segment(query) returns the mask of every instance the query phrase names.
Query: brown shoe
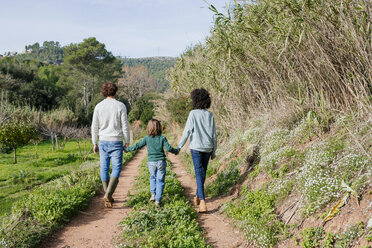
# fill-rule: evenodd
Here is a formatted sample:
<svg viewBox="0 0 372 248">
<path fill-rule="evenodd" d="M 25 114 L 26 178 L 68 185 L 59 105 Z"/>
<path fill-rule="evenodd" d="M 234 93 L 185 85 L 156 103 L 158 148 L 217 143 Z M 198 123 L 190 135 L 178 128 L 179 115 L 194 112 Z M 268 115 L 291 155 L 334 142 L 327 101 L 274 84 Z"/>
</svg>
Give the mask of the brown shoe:
<svg viewBox="0 0 372 248">
<path fill-rule="evenodd" d="M 199 213 L 203 213 L 209 211 L 207 209 L 205 200 L 200 200 L 199 211 Z"/>
<path fill-rule="evenodd" d="M 200 204 L 200 201 L 198 196 L 195 196 L 194 199 L 194 205 L 196 206 Z"/>
</svg>

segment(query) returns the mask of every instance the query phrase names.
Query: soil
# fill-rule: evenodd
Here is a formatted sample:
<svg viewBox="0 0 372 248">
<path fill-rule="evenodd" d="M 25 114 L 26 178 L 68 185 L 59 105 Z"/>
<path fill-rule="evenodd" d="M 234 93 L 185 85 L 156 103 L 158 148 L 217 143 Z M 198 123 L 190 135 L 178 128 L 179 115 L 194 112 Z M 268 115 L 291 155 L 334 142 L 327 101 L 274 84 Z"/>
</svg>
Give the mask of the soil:
<svg viewBox="0 0 372 248">
<path fill-rule="evenodd" d="M 44 242 L 42 247 L 47 248 L 53 247 L 60 248 L 101 248 L 115 247 L 112 242 L 114 238 L 120 235 L 121 229 L 119 225 L 123 218 L 128 215 L 130 208 L 123 206 L 128 192 L 132 187 L 138 172 L 138 166 L 146 155 L 146 149 L 141 149 L 128 164 L 124 166 L 120 176 L 118 185 L 113 196 L 115 200 L 113 208 L 109 209 L 104 207 L 103 196 L 102 192 L 94 197 L 86 210 L 71 220 L 64 228 L 57 232 Z"/>
<path fill-rule="evenodd" d="M 207 242 L 214 247 L 232 248 L 239 247 L 247 247 L 243 234 L 240 230 L 234 228 L 229 222 L 228 218 L 220 212 L 222 204 L 233 199 L 234 196 L 230 196 L 224 197 L 220 197 L 211 199 L 207 198 L 206 200 L 208 212 L 204 213 L 198 213 L 198 221 L 199 223 L 206 233 Z M 186 196 L 187 196 L 191 204 L 193 204 L 193 197 L 195 196 L 196 188 L 196 184 L 195 180 L 187 171 L 184 165 L 183 165 L 178 157 L 172 154 L 167 154 L 174 167 L 173 171 L 177 174 L 179 180 L 184 188 Z"/>
<path fill-rule="evenodd" d="M 319 227 L 323 225 L 325 232 L 337 233 L 341 233 L 346 230 L 350 226 L 355 225 L 361 221 L 365 224 L 369 219 L 372 214 L 372 194 L 368 193 L 371 189 L 366 191 L 367 193 L 363 194 L 360 201 L 358 205 L 354 199 L 349 198 L 346 204 L 340 209 L 340 213 L 336 215 L 333 219 L 329 221 L 324 224 L 320 218 L 316 218 L 315 215 L 311 216 L 303 221 L 301 224 L 301 219 L 299 211 L 295 215 L 293 218 L 295 220 L 293 223 L 301 225 L 299 229 L 294 230 L 294 236 L 299 237 L 301 231 L 308 227 Z M 292 237 L 279 243 L 278 248 L 292 247 L 299 247 L 294 242 Z M 354 247 L 361 247 L 364 245 L 371 245 L 371 241 L 369 244 L 366 240 L 365 236 L 356 241 Z M 299 199 L 295 197 L 289 197 L 288 201 L 292 203 L 295 199 Z M 335 203 L 329 205 L 326 209 L 330 209 Z M 291 210 L 287 212 L 291 212 Z"/>
</svg>

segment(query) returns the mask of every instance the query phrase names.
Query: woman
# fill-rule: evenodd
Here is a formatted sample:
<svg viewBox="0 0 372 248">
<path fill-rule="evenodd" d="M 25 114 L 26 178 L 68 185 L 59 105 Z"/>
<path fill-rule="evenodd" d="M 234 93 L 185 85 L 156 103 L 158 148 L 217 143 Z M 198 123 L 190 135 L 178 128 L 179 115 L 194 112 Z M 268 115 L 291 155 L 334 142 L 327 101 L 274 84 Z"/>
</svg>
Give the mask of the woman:
<svg viewBox="0 0 372 248">
<path fill-rule="evenodd" d="M 217 146 L 215 123 L 213 114 L 207 110 L 211 104 L 211 100 L 208 91 L 203 88 L 200 89 L 196 89 L 191 92 L 191 97 L 193 106 L 193 110 L 189 114 L 182 137 L 176 149 L 181 149 L 190 135 L 190 143 L 189 145 L 194 166 L 195 175 L 197 187 L 196 195 L 194 198 L 194 204 L 199 206 L 199 212 L 207 212 L 204 193 L 204 186 L 208 162 L 211 157 L 212 161 L 215 157 L 215 153 Z"/>
</svg>

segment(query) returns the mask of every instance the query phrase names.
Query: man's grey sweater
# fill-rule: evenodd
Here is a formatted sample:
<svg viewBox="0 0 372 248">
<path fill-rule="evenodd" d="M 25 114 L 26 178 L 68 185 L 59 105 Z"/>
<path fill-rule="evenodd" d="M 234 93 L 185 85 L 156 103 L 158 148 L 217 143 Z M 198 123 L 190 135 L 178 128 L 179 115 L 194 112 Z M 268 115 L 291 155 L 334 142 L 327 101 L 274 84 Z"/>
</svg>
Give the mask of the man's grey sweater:
<svg viewBox="0 0 372 248">
<path fill-rule="evenodd" d="M 91 128 L 92 142 L 95 146 L 99 135 L 99 140 L 106 141 L 120 141 L 125 140 L 125 143 L 129 143 L 130 137 L 130 132 L 129 125 L 127 117 L 127 111 L 126 107 L 122 102 L 118 101 L 113 98 L 108 97 L 96 105 L 94 111 L 92 123 Z"/>
</svg>

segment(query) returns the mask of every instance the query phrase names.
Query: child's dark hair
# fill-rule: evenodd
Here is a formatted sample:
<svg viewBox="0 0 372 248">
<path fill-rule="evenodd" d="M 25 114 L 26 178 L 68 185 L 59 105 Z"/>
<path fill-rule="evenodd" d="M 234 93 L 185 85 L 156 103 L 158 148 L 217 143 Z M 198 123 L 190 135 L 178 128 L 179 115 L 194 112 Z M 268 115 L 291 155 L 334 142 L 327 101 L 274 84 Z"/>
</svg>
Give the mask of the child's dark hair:
<svg viewBox="0 0 372 248">
<path fill-rule="evenodd" d="M 160 121 L 159 121 L 155 119 L 151 119 L 148 124 L 147 127 L 147 131 L 148 135 L 152 137 L 162 134 L 162 130 Z"/>
<path fill-rule="evenodd" d="M 193 109 L 208 109 L 211 105 L 211 99 L 209 94 L 207 90 L 203 88 L 199 88 L 201 89 L 195 89 L 191 92 L 191 96 L 193 107 Z"/>
</svg>

